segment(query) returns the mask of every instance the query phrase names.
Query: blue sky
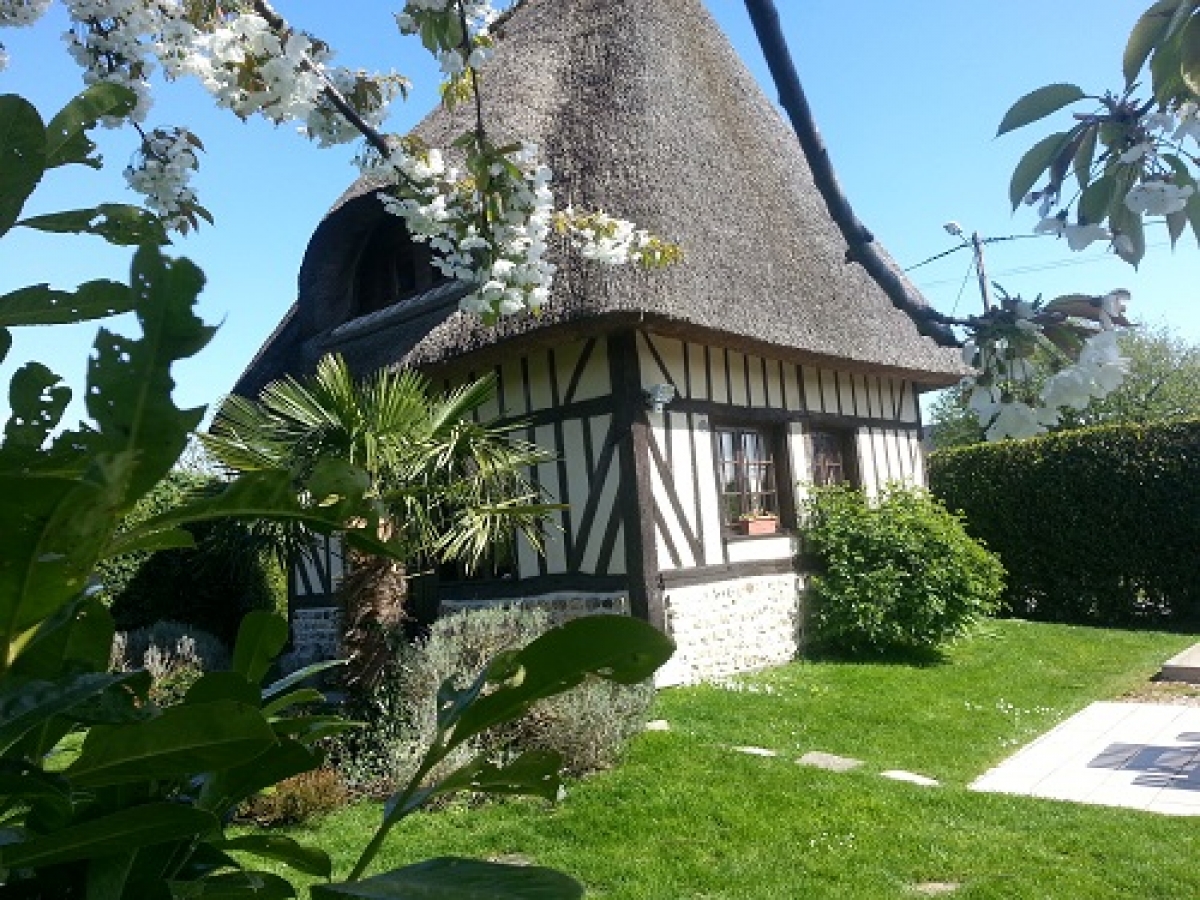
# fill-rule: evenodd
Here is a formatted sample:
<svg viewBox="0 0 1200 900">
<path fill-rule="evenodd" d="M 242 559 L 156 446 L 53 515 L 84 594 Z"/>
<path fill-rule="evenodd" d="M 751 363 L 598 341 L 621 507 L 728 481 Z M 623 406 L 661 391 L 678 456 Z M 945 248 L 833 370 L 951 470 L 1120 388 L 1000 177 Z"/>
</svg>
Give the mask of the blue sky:
<svg viewBox="0 0 1200 900">
<path fill-rule="evenodd" d="M 1008 0 L 1002 3 L 926 0 L 848 4 L 834 0 L 777 0 L 798 68 L 844 188 L 862 218 L 901 265 L 909 266 L 956 245 L 941 226 L 952 219 L 988 238 L 1029 234 L 1037 219 L 1028 208 L 1011 213 L 1007 197 L 1009 175 L 1023 151 L 1051 129 L 1034 127 L 1000 139 L 992 139 L 1003 112 L 1019 95 L 1054 80 L 1074 81 L 1093 94 L 1119 84 L 1119 62 L 1126 35 L 1148 0 Z M 209 278 L 200 309 L 207 320 L 222 323 L 213 344 L 177 370 L 177 400 L 186 407 L 212 403 L 225 393 L 294 299 L 296 274 L 308 238 L 327 208 L 353 179 L 352 149 L 319 150 L 288 129 L 239 120 L 214 107 L 198 87 L 185 83 L 163 88 L 150 124 L 187 124 L 207 145 L 196 187 L 217 224 L 180 242 L 174 252 L 198 261 Z M 1169 322 L 1190 340 L 1200 342 L 1200 316 L 1195 275 L 1198 248 L 1189 233 L 1173 255 L 1161 225 L 1149 232 L 1150 251 L 1137 273 L 1097 246 L 1077 255 L 1050 237 L 1004 242 L 988 248 L 988 272 L 1011 292 L 1024 294 L 1103 293 L 1119 285 L 1133 291 L 1132 316 L 1147 322 Z M 329 40 L 346 65 L 403 72 L 418 84 L 410 102 L 398 106 L 389 130 L 404 131 L 433 105 L 435 76 L 419 45 L 398 35 L 390 19 L 400 0 L 358 0 L 354 3 L 278 0 L 276 7 L 293 22 Z M 40 280 L 65 288 L 94 277 L 125 277 L 130 253 L 91 239 L 45 236 L 16 229 L 0 242 L 0 293 Z M 23 93 L 48 116 L 79 89 L 79 77 L 59 38 L 65 19 L 58 8 L 34 29 L 0 32 L 13 60 L 0 77 L 0 92 Z M 52 172 L 26 212 L 43 212 L 130 199 L 120 174 L 135 145 L 129 135 L 111 131 L 100 136 L 107 166 L 102 175 L 80 168 Z M 22 330 L 0 375 L 4 384 L 18 361 L 39 357 L 79 389 L 94 327 Z M 938 309 L 969 312 L 979 307 L 978 293 L 965 250 L 914 272 L 912 277 Z M 771 98 L 771 88 L 741 0 L 706 0 L 706 4 Z"/>
</svg>

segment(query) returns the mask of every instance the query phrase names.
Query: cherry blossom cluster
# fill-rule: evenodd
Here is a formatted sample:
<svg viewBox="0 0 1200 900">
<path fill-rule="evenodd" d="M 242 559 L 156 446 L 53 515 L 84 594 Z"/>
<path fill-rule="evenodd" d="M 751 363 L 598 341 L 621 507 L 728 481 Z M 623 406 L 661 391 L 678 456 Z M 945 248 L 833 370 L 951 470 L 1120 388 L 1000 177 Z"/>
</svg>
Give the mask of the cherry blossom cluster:
<svg viewBox="0 0 1200 900">
<path fill-rule="evenodd" d="M 526 311 L 538 311 L 546 302 L 556 267 L 545 257 L 553 213 L 552 172 L 537 160 L 537 147 L 525 146 L 511 153 L 474 153 L 469 156 L 466 172 L 447 166 L 441 151 L 400 149 L 382 165 L 395 170 L 399 184 L 392 192 L 378 195 L 389 212 L 402 218 L 413 240 L 429 244 L 434 253 L 433 264 L 444 274 L 473 286 L 460 302 L 461 308 L 489 320 Z"/>
<path fill-rule="evenodd" d="M 198 167 L 197 151 L 202 148 L 197 138 L 185 129 L 160 129 L 145 134 L 141 149 L 124 173 L 127 182 L 132 189 L 145 196 L 145 206 L 162 219 L 165 228 L 186 233 L 189 227 L 196 228 L 196 215 L 206 215 L 198 208 L 196 195 L 190 185 L 191 179 Z"/>
<path fill-rule="evenodd" d="M 681 257 L 679 246 L 670 244 L 625 220 L 614 218 L 602 212 L 582 213 L 568 208 L 555 216 L 555 227 L 558 232 L 569 236 L 571 245 L 585 258 L 613 265 L 636 263 L 648 268 L 657 268 L 678 262 Z"/>
<path fill-rule="evenodd" d="M 52 0 L 0 0 L 0 27 L 20 27 L 32 25 L 46 12 Z"/>
<path fill-rule="evenodd" d="M 1124 314 L 1129 292 L 1117 289 L 1102 298 L 1065 297 L 1041 309 L 1018 298 L 1005 299 L 1000 310 L 963 348 L 963 362 L 979 371 L 961 382 L 970 409 L 975 413 L 989 440 L 1032 437 L 1057 425 L 1064 409 L 1080 410 L 1119 387 L 1128 371 L 1128 361 L 1120 355 L 1116 326 L 1125 323 Z M 1049 361 L 1055 370 L 1039 384 L 1037 359 Z"/>
</svg>

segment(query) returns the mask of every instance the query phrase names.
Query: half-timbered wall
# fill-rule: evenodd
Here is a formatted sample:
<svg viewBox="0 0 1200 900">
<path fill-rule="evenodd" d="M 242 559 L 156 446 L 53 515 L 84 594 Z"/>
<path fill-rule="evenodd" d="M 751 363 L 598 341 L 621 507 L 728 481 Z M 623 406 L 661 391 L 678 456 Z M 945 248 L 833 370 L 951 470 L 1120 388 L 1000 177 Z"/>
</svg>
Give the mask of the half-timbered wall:
<svg viewBox="0 0 1200 900">
<path fill-rule="evenodd" d="M 795 657 L 801 646 L 804 576 L 796 570 L 795 506 L 813 472 L 810 433 L 833 430 L 845 436 L 855 479 L 872 494 L 890 481 L 924 483 L 916 393 L 911 383 L 894 378 L 802 365 L 640 331 L 638 338 L 638 367 L 642 385 L 671 384 L 677 396 L 661 413 L 648 413 L 648 449 L 654 523 L 654 552 L 663 618 L 679 649 L 657 679 L 660 684 L 687 683 L 784 662 Z M 783 532 L 773 536 L 743 537 L 732 534 L 721 518 L 715 426 L 750 426 L 770 436 L 773 447 Z"/>
<path fill-rule="evenodd" d="M 607 343 L 602 337 L 559 343 L 514 356 L 491 369 L 496 378 L 495 398 L 479 412 L 482 419 L 505 418 L 525 423 L 515 435 L 555 453 L 556 459 L 536 467 L 531 476 L 547 493 L 550 501 L 567 507 L 551 515 L 542 555 L 524 540 L 517 542 L 519 579 L 558 577 L 571 591 L 570 576 L 617 576 L 626 574 L 623 527 L 616 505 L 620 480 Z M 455 381 L 481 377 L 483 371 L 469 371 Z"/>
</svg>

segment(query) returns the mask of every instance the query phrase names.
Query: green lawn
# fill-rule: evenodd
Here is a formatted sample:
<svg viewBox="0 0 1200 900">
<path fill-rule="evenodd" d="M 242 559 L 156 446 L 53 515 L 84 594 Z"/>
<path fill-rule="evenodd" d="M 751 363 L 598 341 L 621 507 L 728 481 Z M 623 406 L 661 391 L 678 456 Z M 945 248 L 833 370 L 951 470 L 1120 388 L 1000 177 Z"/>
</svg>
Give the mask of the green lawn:
<svg viewBox="0 0 1200 900">
<path fill-rule="evenodd" d="M 948 897 L 1182 900 L 1200 897 L 1200 821 L 967 791 L 964 785 L 1024 742 L 1093 700 L 1114 697 L 1144 681 L 1162 661 L 1195 639 L 1185 636 L 998 622 L 933 665 L 798 663 L 738 681 L 739 690 L 707 686 L 663 692 L 656 713 L 670 722 L 671 732 L 641 735 L 620 769 L 576 783 L 560 806 L 516 802 L 422 814 L 403 824 L 390 841 L 381 866 L 447 854 L 524 859 L 567 870 L 587 883 L 590 898 L 909 898 L 923 896 L 914 886 L 935 882 L 961 885 Z M 293 833 L 329 848 L 343 873 L 379 815 L 376 807 L 361 804 Z M 811 749 L 864 759 L 861 770 L 841 775 L 797 766 L 792 760 Z M 925 788 L 881 779 L 877 773 L 896 767 L 938 778 L 943 787 Z M 739 744 L 778 750 L 779 758 L 752 757 L 728 749 Z"/>
</svg>

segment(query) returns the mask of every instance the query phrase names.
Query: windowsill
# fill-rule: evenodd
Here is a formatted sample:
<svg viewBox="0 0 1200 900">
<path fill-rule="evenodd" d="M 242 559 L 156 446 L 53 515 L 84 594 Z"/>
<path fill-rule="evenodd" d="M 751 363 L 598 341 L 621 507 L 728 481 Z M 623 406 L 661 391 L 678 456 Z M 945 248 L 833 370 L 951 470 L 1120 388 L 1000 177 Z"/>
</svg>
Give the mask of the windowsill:
<svg viewBox="0 0 1200 900">
<path fill-rule="evenodd" d="M 776 538 L 792 538 L 797 536 L 797 530 L 790 528 L 780 528 L 774 532 L 767 534 L 752 535 L 740 534 L 729 531 L 722 530 L 722 538 L 725 543 L 732 543 L 751 542 L 768 540 Z"/>
</svg>

